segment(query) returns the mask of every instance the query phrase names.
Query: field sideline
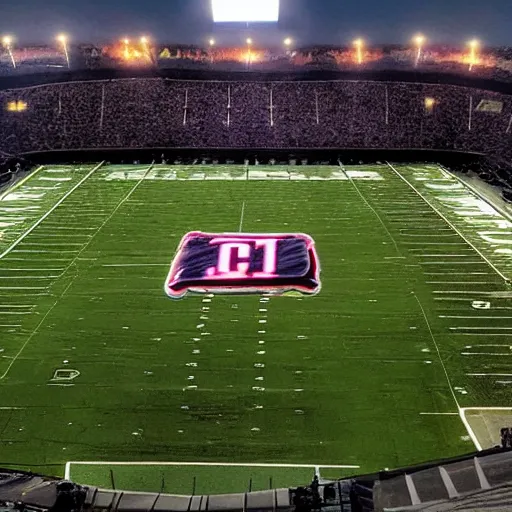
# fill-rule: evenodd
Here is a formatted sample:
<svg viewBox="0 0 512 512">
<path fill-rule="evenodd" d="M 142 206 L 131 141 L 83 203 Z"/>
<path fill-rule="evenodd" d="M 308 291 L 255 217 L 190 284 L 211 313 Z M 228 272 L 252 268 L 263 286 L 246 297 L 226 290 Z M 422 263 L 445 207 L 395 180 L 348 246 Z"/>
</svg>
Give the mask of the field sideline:
<svg viewBox="0 0 512 512">
<path fill-rule="evenodd" d="M 0 393 L 2 464 L 61 474 L 67 461 L 100 461 L 267 464 L 315 467 L 340 465 L 339 476 L 400 466 L 454 455 L 495 444 L 503 421 L 511 419 L 509 398 L 512 381 L 512 287 L 512 224 L 438 165 L 387 165 L 343 167 L 143 166 L 99 166 L 46 166 L 0 199 Z M 318 296 L 300 298 L 204 296 L 171 301 L 163 294 L 163 284 L 178 242 L 186 232 L 195 230 L 214 232 L 305 232 L 315 239 L 322 268 L 322 290 Z M 285 483 L 303 473 L 275 475 Z M 257 474 L 254 481 L 267 486 L 268 475 Z"/>
</svg>

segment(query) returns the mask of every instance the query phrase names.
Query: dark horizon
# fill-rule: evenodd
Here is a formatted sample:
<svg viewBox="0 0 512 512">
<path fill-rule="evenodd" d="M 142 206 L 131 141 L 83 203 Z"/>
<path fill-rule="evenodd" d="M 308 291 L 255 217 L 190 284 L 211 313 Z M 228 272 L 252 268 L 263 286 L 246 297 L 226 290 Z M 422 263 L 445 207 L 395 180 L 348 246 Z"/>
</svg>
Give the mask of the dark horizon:
<svg viewBox="0 0 512 512">
<path fill-rule="evenodd" d="M 66 32 L 74 43 L 109 43 L 123 37 L 138 37 L 144 34 L 161 44 L 188 44 L 203 45 L 211 37 L 227 45 L 239 44 L 250 34 L 263 46 L 277 44 L 289 35 L 298 47 L 317 45 L 348 45 L 356 37 L 364 37 L 371 45 L 407 44 L 418 31 L 424 34 L 432 45 L 445 44 L 459 46 L 476 37 L 486 46 L 512 46 L 512 2 L 508 0 L 490 0 L 486 2 L 471 0 L 431 0 L 427 3 L 417 0 L 389 0 L 385 3 L 375 0 L 353 3 L 336 0 L 281 0 L 280 20 L 277 26 L 226 28 L 212 23 L 209 0 L 147 0 L 143 4 L 118 0 L 89 0 L 77 3 L 66 0 L 19 0 L 18 2 L 2 6 L 2 17 L 0 21 L 0 35 L 13 34 L 19 47 L 34 44 L 52 44 L 57 33 Z"/>
</svg>

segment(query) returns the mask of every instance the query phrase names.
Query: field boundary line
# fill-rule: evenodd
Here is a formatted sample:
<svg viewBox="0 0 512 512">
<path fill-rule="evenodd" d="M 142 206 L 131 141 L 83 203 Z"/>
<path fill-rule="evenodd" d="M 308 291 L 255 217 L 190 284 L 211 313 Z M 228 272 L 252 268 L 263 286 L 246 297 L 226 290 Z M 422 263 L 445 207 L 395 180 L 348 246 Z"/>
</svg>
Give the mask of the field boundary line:
<svg viewBox="0 0 512 512">
<path fill-rule="evenodd" d="M 13 187 L 9 187 L 3 192 L 5 193 L 0 194 L 0 201 L 4 200 L 5 197 L 16 190 L 20 187 L 39 172 L 45 167 L 44 165 L 40 165 L 37 169 L 30 173 L 12 186 Z"/>
<path fill-rule="evenodd" d="M 471 184 L 465 181 L 453 172 L 443 166 L 438 166 L 441 170 L 449 175 L 449 176 L 454 178 L 465 187 L 469 189 L 476 196 L 494 209 L 506 219 L 510 222 L 512 222 L 512 218 L 511 214 L 507 212 L 501 207 L 495 204 L 488 198 L 480 192 Z"/>
<path fill-rule="evenodd" d="M 359 469 L 360 465 L 342 465 L 302 464 L 280 463 L 248 463 L 196 462 L 181 462 L 137 461 L 133 462 L 113 461 L 68 461 L 65 465 L 65 479 L 69 480 L 71 468 L 71 465 L 116 466 L 174 466 L 178 467 L 182 466 L 195 467 L 250 467 L 273 468 L 292 468 L 315 469 L 319 468 L 332 469 Z"/>
<path fill-rule="evenodd" d="M 397 176 L 413 190 L 425 203 L 429 205 L 432 210 L 436 213 L 472 248 L 504 281 L 505 283 L 510 284 L 511 280 L 507 277 L 471 242 L 447 219 L 445 215 L 438 210 L 431 202 L 408 181 L 401 174 L 393 165 L 386 161 L 387 164 Z"/>
<path fill-rule="evenodd" d="M 103 161 L 95 167 L 81 180 L 70 190 L 49 210 L 24 233 L 9 247 L 0 255 L 0 260 L 10 253 L 15 247 L 33 231 L 52 213 L 77 189 L 97 170 L 106 162 Z"/>
<path fill-rule="evenodd" d="M 369 202 L 362 193 L 351 176 L 349 176 L 346 170 L 341 161 L 338 160 L 338 163 L 343 173 L 347 178 L 355 189 L 360 197 L 364 202 L 367 206 L 374 214 L 378 219 L 380 223 L 392 241 L 395 247 L 396 252 L 398 253 L 400 258 L 403 258 L 403 255 L 399 248 L 397 243 L 395 239 L 392 235 L 388 228 L 378 213 Z"/>
<path fill-rule="evenodd" d="M 136 184 L 124 198 L 120 201 L 112 212 L 96 230 L 95 232 L 71 262 L 70 262 L 57 280 L 63 277 L 77 260 L 82 253 L 90 244 L 105 225 L 115 214 L 119 209 L 139 186 L 151 170 L 153 166 L 153 162 L 144 175 Z M 57 298 L 53 305 L 49 309 L 34 329 L 13 358 L 4 373 L 0 377 L 0 381 L 6 377 L 14 363 L 15 363 L 30 341 L 38 331 L 49 315 L 65 295 L 74 282 L 79 273 L 77 273 L 71 280 L 62 293 Z M 78 184 L 76 188 L 91 174 L 105 162 L 103 162 L 95 168 Z"/>
</svg>

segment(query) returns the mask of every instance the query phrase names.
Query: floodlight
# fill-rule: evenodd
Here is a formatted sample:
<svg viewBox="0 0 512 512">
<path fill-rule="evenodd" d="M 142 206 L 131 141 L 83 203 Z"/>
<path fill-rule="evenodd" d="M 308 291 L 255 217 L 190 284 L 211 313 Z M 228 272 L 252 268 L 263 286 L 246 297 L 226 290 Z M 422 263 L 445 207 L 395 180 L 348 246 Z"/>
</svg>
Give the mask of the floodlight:
<svg viewBox="0 0 512 512">
<path fill-rule="evenodd" d="M 426 37 L 420 34 L 416 36 L 415 36 L 414 40 L 417 46 L 422 46 L 425 42 Z"/>
<path fill-rule="evenodd" d="M 277 22 L 279 18 L 279 0 L 212 0 L 211 4 L 214 22 L 228 23 L 239 22 Z"/>
</svg>

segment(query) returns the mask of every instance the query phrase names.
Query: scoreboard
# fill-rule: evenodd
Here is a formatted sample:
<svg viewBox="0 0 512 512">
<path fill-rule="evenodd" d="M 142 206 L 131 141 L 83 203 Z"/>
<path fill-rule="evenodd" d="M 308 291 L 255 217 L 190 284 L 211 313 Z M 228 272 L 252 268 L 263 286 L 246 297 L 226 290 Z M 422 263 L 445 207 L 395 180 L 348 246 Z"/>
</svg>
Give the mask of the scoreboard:
<svg viewBox="0 0 512 512">
<path fill-rule="evenodd" d="M 274 23 L 279 21 L 279 0 L 211 0 L 212 6 L 213 21 L 216 23 L 256 23 L 260 22 L 269 23 Z"/>
</svg>

